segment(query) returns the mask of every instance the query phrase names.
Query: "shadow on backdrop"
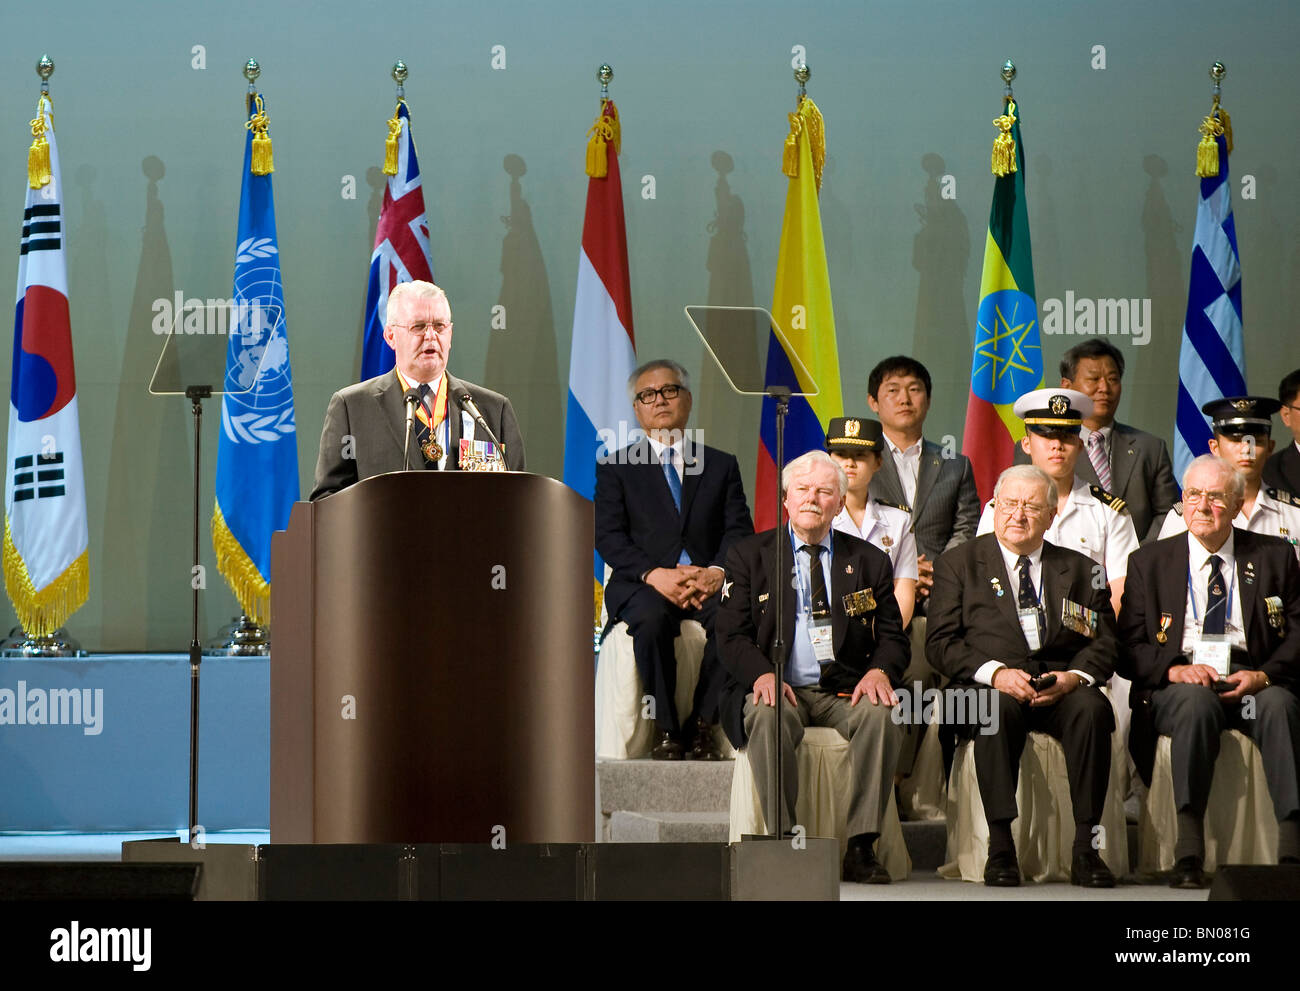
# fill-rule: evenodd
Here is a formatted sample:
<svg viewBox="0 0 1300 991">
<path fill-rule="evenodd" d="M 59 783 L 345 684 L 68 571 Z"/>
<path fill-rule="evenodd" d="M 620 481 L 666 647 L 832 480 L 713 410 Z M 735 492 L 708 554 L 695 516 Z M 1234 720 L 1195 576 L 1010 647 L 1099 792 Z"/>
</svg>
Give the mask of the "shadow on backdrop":
<svg viewBox="0 0 1300 991">
<path fill-rule="evenodd" d="M 529 471 L 561 479 L 563 474 L 564 392 L 558 372 L 557 351 L 551 294 L 546 267 L 529 205 L 523 194 L 521 180 L 528 170 L 523 157 L 508 153 L 503 160 L 503 169 L 509 177 L 509 214 L 500 218 L 506 230 L 502 242 L 500 271 L 502 278 L 498 302 L 501 309 L 489 324 L 484 386 L 509 396 L 523 430 Z"/>
<path fill-rule="evenodd" d="M 923 190 L 923 202 L 914 204 L 920 227 L 914 238 L 912 263 L 919 275 L 912 355 L 932 369 L 947 365 L 946 356 L 969 348 L 974 338 L 974 314 L 969 312 L 965 286 L 971 250 L 970 232 L 966 217 L 953 198 L 944 198 L 943 191 L 946 163 L 939 154 L 931 152 L 922 156 L 921 164 L 928 177 Z M 865 413 L 866 402 L 863 398 L 859 404 Z"/>
<path fill-rule="evenodd" d="M 1182 330 L 1187 304 L 1187 267 L 1178 242 L 1183 238 L 1183 227 L 1175 222 L 1161 183 L 1168 176 L 1168 164 L 1160 155 L 1150 154 L 1143 159 L 1143 169 L 1150 178 L 1141 209 L 1141 225 L 1144 243 L 1147 295 L 1152 300 L 1151 339 L 1145 347 L 1128 349 L 1127 355 L 1138 367 L 1139 375 L 1126 374 L 1125 386 L 1160 384 L 1159 389 L 1143 389 L 1143 407 L 1135 409 L 1130 405 L 1137 426 L 1166 439 L 1172 452 L 1173 427 L 1177 401 L 1177 371 Z M 1188 204 L 1194 211 L 1196 203 Z"/>
<path fill-rule="evenodd" d="M 102 642 L 92 647 L 107 650 L 164 649 L 185 650 L 190 639 L 188 634 L 193 452 L 189 440 L 188 406 L 183 400 L 151 396 L 147 391 L 164 339 L 153 331 L 155 300 L 166 300 L 170 309 L 176 289 L 159 185 L 165 174 L 164 162 L 151 155 L 141 162 L 147 185 L 139 265 L 127 324 L 108 468 L 103 553 L 98 569 L 103 603 Z M 150 509 L 142 512 L 140 504 L 147 501 Z"/>
<path fill-rule="evenodd" d="M 714 187 L 715 213 L 706 228 L 710 235 L 706 265 L 708 273 L 707 303 L 711 306 L 754 306 L 754 291 L 745 230 L 745 208 L 743 200 L 731 190 L 728 178 L 735 168 L 731 154 L 716 149 L 709 160 L 718 177 Z M 745 465 L 755 457 L 754 444 L 761 402 L 735 395 L 712 358 L 701 346 L 700 372 L 694 398 L 695 426 L 704 432 L 705 443 L 738 456 Z M 729 359 L 738 361 L 742 365 L 733 371 L 738 381 L 753 380 L 761 375 L 761 357 L 756 349 L 738 349 Z M 708 318 L 706 333 L 717 333 L 717 315 Z M 685 363 L 680 356 L 668 356 Z M 641 361 L 655 356 L 645 355 Z"/>
</svg>

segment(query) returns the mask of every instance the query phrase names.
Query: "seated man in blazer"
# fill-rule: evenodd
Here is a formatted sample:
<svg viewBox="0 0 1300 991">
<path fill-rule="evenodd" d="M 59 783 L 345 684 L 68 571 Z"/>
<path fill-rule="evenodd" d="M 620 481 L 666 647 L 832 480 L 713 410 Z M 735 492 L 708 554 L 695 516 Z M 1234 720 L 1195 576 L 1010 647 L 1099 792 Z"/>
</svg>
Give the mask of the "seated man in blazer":
<svg viewBox="0 0 1300 991">
<path fill-rule="evenodd" d="M 610 630 L 620 620 L 627 624 L 643 689 L 655 699 L 656 737 L 651 757 L 663 760 L 681 759 L 688 745 L 695 759 L 720 759 L 712 733 L 724 674 L 717 662 L 714 624 L 726 553 L 737 540 L 754 532 L 736 457 L 692 441 L 685 429 L 693 405 L 687 370 L 675 361 L 660 359 L 641 364 L 628 379 L 628 394 L 645 438 L 597 460 L 595 487 L 595 548 L 612 570 L 604 592 Z M 691 711 L 682 725 L 676 709 L 676 662 L 674 644 L 684 619 L 700 621 L 707 638 Z"/>
<path fill-rule="evenodd" d="M 783 500 L 789 523 L 736 542 L 727 557 L 726 577 L 716 624 L 721 659 L 729 674 L 722 705 L 723 727 L 738 749 L 748 742 L 751 767 L 768 829 L 782 834 L 793 827 L 799 785 L 794 751 L 807 725 L 833 725 L 849 742 L 854 783 L 846 823 L 850 836 L 841 874 L 845 881 L 888 884 L 890 876 L 873 851 L 888 801 L 902 736 L 901 725 L 890 716 L 910 651 L 895 598 L 888 555 L 864 541 L 831 527 L 844 502 L 847 482 L 844 472 L 824 451 L 811 451 L 790 462 L 782 473 Z M 771 781 L 777 743 L 775 662 L 783 664 L 782 747 L 783 796 L 774 796 Z M 781 582 L 783 657 L 775 657 L 776 626 L 775 581 Z M 778 545 L 781 549 L 782 575 L 775 575 Z"/>
<path fill-rule="evenodd" d="M 325 415 L 311 500 L 322 498 L 369 476 L 409 469 L 457 469 L 471 457 L 491 453 L 494 438 L 503 448 L 505 468 L 512 471 L 525 470 L 524 446 L 512 407 L 506 396 L 456 378 L 447 371 L 453 331 L 451 309 L 443 289 L 429 282 L 414 281 L 397 285 L 388 297 L 384 337 L 396 354 L 395 368 L 388 373 L 340 390 L 332 396 Z M 408 407 L 415 413 L 408 422 Z"/>
<path fill-rule="evenodd" d="M 1300 569 L 1290 544 L 1280 538 L 1233 527 L 1245 494 L 1245 478 L 1231 464 L 1210 454 L 1194 459 L 1184 474 L 1183 504 L 1188 530 L 1144 547 L 1132 555 L 1119 623 L 1123 652 L 1118 670 L 1133 681 L 1130 748 L 1140 774 L 1150 783 L 1157 735 L 1171 736 L 1171 760 L 1178 829 L 1172 887 L 1195 888 L 1205 885 L 1203 822 L 1223 730 L 1239 729 L 1259 746 L 1278 824 L 1279 862 L 1300 864 L 1300 701 L 1296 694 L 1300 665 Z"/>
<path fill-rule="evenodd" d="M 1054 482 L 1041 469 L 1030 465 L 1007 468 L 995 487 L 995 530 L 942 555 L 936 563 L 927 637 L 929 663 L 958 683 L 984 686 L 997 697 L 997 724 L 959 726 L 957 731 L 973 738 L 976 771 L 989 830 L 989 854 L 985 872 L 986 886 L 1016 886 L 1021 878 L 1010 825 L 1018 814 L 1016 795 L 1020 759 L 1030 730 L 1047 732 L 1063 744 L 1076 828 L 1072 852 L 1071 883 L 1091 887 L 1111 887 L 1116 881 L 1092 845 L 1103 811 L 1110 770 L 1112 707 L 1100 690 L 1113 671 L 1118 650 L 1115 620 L 1105 582 L 1096 580 L 1096 566 L 1089 557 L 1043 540 L 1058 507 Z M 980 704 L 976 712 L 994 711 Z"/>
</svg>

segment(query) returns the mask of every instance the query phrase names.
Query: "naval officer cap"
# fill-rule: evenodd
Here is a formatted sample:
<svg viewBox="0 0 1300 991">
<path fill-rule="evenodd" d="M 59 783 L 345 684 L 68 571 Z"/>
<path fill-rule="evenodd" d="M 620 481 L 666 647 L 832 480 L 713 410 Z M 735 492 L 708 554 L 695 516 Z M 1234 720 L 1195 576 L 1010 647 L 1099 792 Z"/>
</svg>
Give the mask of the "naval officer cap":
<svg viewBox="0 0 1300 991">
<path fill-rule="evenodd" d="M 1061 432 L 1079 434 L 1083 421 L 1093 413 L 1093 402 L 1087 395 L 1075 390 L 1064 388 L 1047 388 L 1032 391 L 1021 396 L 1014 404 L 1014 413 L 1024 421 L 1027 430 L 1043 435 Z"/>
<path fill-rule="evenodd" d="M 883 434 L 881 424 L 876 420 L 859 417 L 838 417 L 830 419 L 826 435 L 827 451 L 852 454 L 865 450 L 880 452 L 883 446 Z"/>
<path fill-rule="evenodd" d="M 1271 435 L 1272 415 L 1281 408 L 1281 403 L 1276 399 L 1254 396 L 1239 396 L 1214 400 L 1203 405 L 1202 412 L 1211 418 L 1213 433 L 1231 437 L 1249 435 Z"/>
</svg>

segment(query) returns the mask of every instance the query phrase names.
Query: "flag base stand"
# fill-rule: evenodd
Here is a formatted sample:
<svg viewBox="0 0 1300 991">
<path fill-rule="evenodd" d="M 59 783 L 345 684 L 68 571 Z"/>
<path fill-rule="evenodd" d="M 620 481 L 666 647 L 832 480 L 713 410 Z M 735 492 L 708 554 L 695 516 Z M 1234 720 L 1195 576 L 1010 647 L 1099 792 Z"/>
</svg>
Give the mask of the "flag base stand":
<svg viewBox="0 0 1300 991">
<path fill-rule="evenodd" d="M 68 635 L 66 628 L 60 628 L 47 636 L 39 637 L 28 636 L 21 627 L 15 627 L 10 633 L 9 637 L 0 642 L 0 657 L 9 658 L 43 658 L 82 657 L 87 656 L 87 651 L 83 650 L 79 642 Z"/>
<path fill-rule="evenodd" d="M 268 656 L 270 652 L 270 635 L 269 628 L 258 624 L 242 613 L 220 631 L 205 647 L 203 653 L 209 656 Z"/>
</svg>

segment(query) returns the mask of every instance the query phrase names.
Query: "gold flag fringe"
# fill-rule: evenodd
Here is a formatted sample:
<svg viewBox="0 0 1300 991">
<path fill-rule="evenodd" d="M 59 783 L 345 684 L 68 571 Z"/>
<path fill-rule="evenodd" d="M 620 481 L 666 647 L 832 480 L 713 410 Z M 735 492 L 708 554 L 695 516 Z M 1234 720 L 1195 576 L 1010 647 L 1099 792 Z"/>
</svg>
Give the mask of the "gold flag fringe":
<svg viewBox="0 0 1300 991">
<path fill-rule="evenodd" d="M 6 516 L 3 543 L 3 562 L 6 588 L 18 618 L 26 634 L 32 637 L 44 637 L 53 633 L 66 622 L 67 618 L 87 601 L 89 585 L 88 576 L 88 550 L 83 552 L 53 581 L 38 591 L 33 585 L 25 562 L 13 542 L 9 520 Z"/>
<path fill-rule="evenodd" d="M 1233 149 L 1233 140 L 1230 117 L 1220 106 L 1216 95 L 1210 114 L 1205 117 L 1198 129 L 1202 136 L 1197 148 L 1196 176 L 1203 178 L 1219 176 L 1221 169 L 1221 163 L 1216 138 L 1222 135 L 1225 139 L 1225 150 L 1229 155 Z"/>
<path fill-rule="evenodd" d="M 265 113 L 263 99 L 259 94 L 254 94 L 257 113 L 247 122 L 246 127 L 253 132 L 252 148 L 250 170 L 252 174 L 260 176 L 274 172 L 272 146 L 268 131 L 269 119 Z"/>
<path fill-rule="evenodd" d="M 603 605 L 603 586 L 599 580 L 594 579 L 594 626 L 598 628 L 601 627 L 600 616 Z"/>
<path fill-rule="evenodd" d="M 212 522 L 213 545 L 219 570 L 234 594 L 243 612 L 258 625 L 270 625 L 270 583 L 263 579 L 258 570 L 225 523 L 223 515 L 218 505 L 214 507 Z"/>
<path fill-rule="evenodd" d="M 993 176 L 1004 177 L 1018 171 L 1017 159 L 1015 142 L 1011 135 L 1011 130 L 1016 121 L 1016 106 L 1013 100 L 1008 99 L 1005 113 L 993 120 L 994 126 L 998 127 L 1000 132 L 994 141 L 991 156 L 991 168 Z"/>
<path fill-rule="evenodd" d="M 388 133 L 385 143 L 385 158 L 382 173 L 391 177 L 398 173 L 399 152 L 399 143 L 401 128 L 400 110 L 404 102 L 399 100 L 393 116 L 387 121 Z"/>
<path fill-rule="evenodd" d="M 805 95 L 800 98 L 797 110 L 793 113 L 788 114 L 790 129 L 783 148 L 782 173 L 791 178 L 798 177 L 799 161 L 798 140 L 801 135 L 806 133 L 811 143 L 810 148 L 816 188 L 820 191 L 824 171 L 825 147 L 824 118 L 812 100 Z"/>
<path fill-rule="evenodd" d="M 28 164 L 28 180 L 30 188 L 38 190 L 52 181 L 52 173 L 48 140 L 45 135 L 46 128 L 45 115 L 50 104 L 47 96 L 43 92 L 38 101 L 37 116 L 29 122 L 33 137 L 33 143 L 29 149 Z"/>
<path fill-rule="evenodd" d="M 588 143 L 586 151 L 586 174 L 592 178 L 606 178 L 608 170 L 607 144 L 612 141 L 616 155 L 621 152 L 621 129 L 616 108 L 611 99 L 604 99 L 602 103 L 600 112 L 588 132 Z"/>
</svg>

